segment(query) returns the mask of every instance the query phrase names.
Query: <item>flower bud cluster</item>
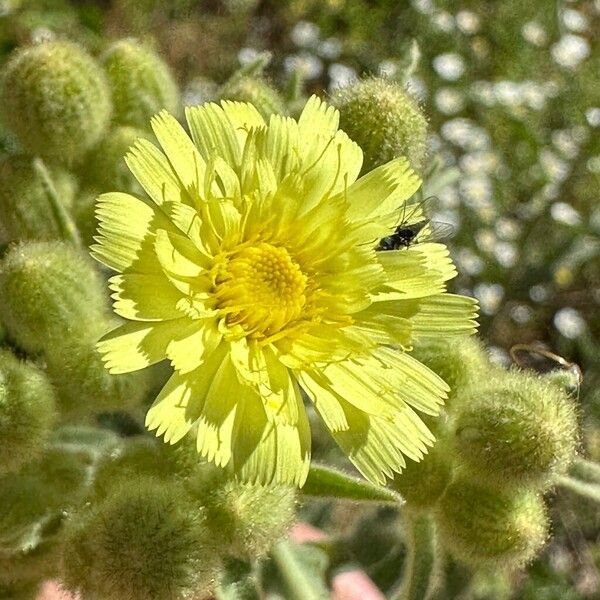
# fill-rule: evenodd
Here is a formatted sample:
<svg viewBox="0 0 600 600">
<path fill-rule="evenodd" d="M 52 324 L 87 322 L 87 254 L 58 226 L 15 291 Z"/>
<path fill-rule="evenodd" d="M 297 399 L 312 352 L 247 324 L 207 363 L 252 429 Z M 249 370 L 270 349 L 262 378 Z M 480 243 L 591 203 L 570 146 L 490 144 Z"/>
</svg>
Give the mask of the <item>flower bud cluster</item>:
<svg viewBox="0 0 600 600">
<path fill-rule="evenodd" d="M 225 472 L 209 464 L 199 463 L 194 450 L 183 443 L 173 448 L 144 437 L 127 440 L 99 462 L 90 495 L 90 502 L 72 515 L 67 524 L 62 553 L 60 575 L 65 586 L 83 597 L 101 597 L 109 600 L 202 597 L 213 588 L 225 564 L 235 559 L 250 563 L 265 554 L 286 531 L 294 516 L 294 492 L 288 487 L 266 487 L 244 483 L 229 478 Z"/>
<path fill-rule="evenodd" d="M 413 354 L 447 381 L 451 389 L 448 401 L 435 429 L 438 442 L 421 463 L 410 463 L 403 473 L 395 478 L 393 485 L 405 498 L 409 509 L 429 512 L 434 518 L 439 542 L 455 558 L 471 566 L 498 566 L 516 569 L 531 560 L 548 538 L 549 522 L 542 494 L 564 473 L 575 456 L 577 448 L 577 415 L 573 399 L 554 380 L 523 371 L 507 370 L 491 364 L 479 342 L 472 339 L 456 339 L 452 343 L 418 345 Z"/>
</svg>

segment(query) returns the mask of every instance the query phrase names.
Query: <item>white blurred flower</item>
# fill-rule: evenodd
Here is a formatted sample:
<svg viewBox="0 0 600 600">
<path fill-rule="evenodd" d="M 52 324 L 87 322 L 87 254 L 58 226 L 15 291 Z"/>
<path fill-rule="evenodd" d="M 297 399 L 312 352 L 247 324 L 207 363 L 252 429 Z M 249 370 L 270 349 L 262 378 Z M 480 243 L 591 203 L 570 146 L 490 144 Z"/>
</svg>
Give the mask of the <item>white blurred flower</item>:
<svg viewBox="0 0 600 600">
<path fill-rule="evenodd" d="M 482 283 L 477 284 L 474 288 L 473 292 L 475 297 L 479 300 L 481 311 L 485 314 L 491 315 L 497 312 L 504 296 L 504 289 L 500 284 Z"/>
<path fill-rule="evenodd" d="M 552 217 L 555 221 L 566 225 L 573 226 L 579 225 L 581 222 L 581 216 L 572 206 L 564 202 L 555 202 L 551 207 L 550 211 Z"/>
<path fill-rule="evenodd" d="M 461 248 L 455 253 L 454 258 L 455 262 L 460 272 L 473 276 L 479 275 L 483 270 L 485 264 L 482 258 L 480 257 L 469 248 Z"/>
<path fill-rule="evenodd" d="M 317 50 L 318 54 L 324 58 L 329 60 L 333 60 L 337 59 L 340 55 L 342 50 L 342 42 L 337 38 L 331 37 L 319 43 Z"/>
<path fill-rule="evenodd" d="M 500 104 L 511 106 L 516 106 L 520 104 L 522 98 L 520 86 L 516 82 L 510 81 L 499 81 L 494 86 L 494 93 L 495 97 Z"/>
<path fill-rule="evenodd" d="M 435 9 L 434 5 L 433 0 L 412 0 L 412 4 L 415 9 L 423 14 L 432 14 Z"/>
<path fill-rule="evenodd" d="M 530 43 L 537 46 L 542 46 L 547 43 L 548 36 L 545 30 L 541 24 L 535 21 L 529 21 L 524 24 L 521 31 L 523 38 Z"/>
<path fill-rule="evenodd" d="M 320 29 L 316 24 L 306 21 L 298 21 L 293 28 L 290 35 L 293 43 L 301 47 L 307 47 L 314 46 L 318 41 L 320 34 Z"/>
<path fill-rule="evenodd" d="M 488 229 L 482 229 L 477 231 L 475 235 L 475 240 L 477 245 L 480 250 L 489 254 L 493 252 L 494 248 L 498 241 L 494 232 Z"/>
<path fill-rule="evenodd" d="M 379 65 L 378 71 L 381 76 L 386 77 L 393 78 L 398 74 L 399 68 L 398 62 L 390 59 L 382 61 Z"/>
<path fill-rule="evenodd" d="M 537 303 L 541 303 L 548 299 L 550 295 L 550 292 L 548 286 L 543 284 L 536 284 L 529 289 L 529 295 L 532 300 Z"/>
<path fill-rule="evenodd" d="M 600 107 L 590 107 L 586 112 L 586 118 L 590 126 L 595 127 L 600 126 Z"/>
<path fill-rule="evenodd" d="M 562 14 L 562 19 L 565 26 L 569 29 L 574 32 L 581 32 L 585 31 L 588 27 L 588 21 L 586 17 L 581 13 L 576 10 L 572 9 L 565 9 Z"/>
<path fill-rule="evenodd" d="M 565 68 L 573 68 L 580 64 L 583 60 L 589 56 L 590 52 L 590 47 L 588 41 L 583 37 L 571 34 L 566 34 L 557 43 L 552 46 L 551 53 L 556 63 Z"/>
<path fill-rule="evenodd" d="M 306 79 L 314 79 L 320 76 L 323 71 L 323 62 L 317 57 L 308 53 L 303 53 L 286 57 L 284 61 L 284 68 L 287 74 L 300 70 Z"/>
<path fill-rule="evenodd" d="M 455 27 L 455 23 L 454 19 L 451 14 L 446 11 L 439 11 L 432 16 L 432 21 L 435 26 L 442 31 L 446 33 L 449 33 L 453 31 Z"/>
<path fill-rule="evenodd" d="M 468 150 L 481 150 L 489 147 L 490 141 L 489 136 L 485 130 L 475 125 L 471 120 L 464 118 L 455 118 L 443 124 L 441 128 L 441 133 L 444 138 L 454 144 Z"/>
<path fill-rule="evenodd" d="M 507 240 L 515 240 L 519 235 L 522 229 L 519 221 L 506 217 L 499 217 L 495 223 L 495 232 L 500 239 Z"/>
<path fill-rule="evenodd" d="M 330 91 L 346 87 L 358 79 L 358 73 L 352 68 L 340 63 L 332 63 L 328 69 L 328 74 L 330 78 Z"/>
<path fill-rule="evenodd" d="M 569 339 L 574 339 L 580 336 L 585 332 L 586 326 L 586 322 L 578 311 L 570 307 L 566 307 L 561 309 L 555 313 L 553 321 L 556 328 L 563 336 Z"/>
<path fill-rule="evenodd" d="M 451 88 L 445 87 L 438 90 L 435 96 L 435 104 L 439 111 L 445 114 L 451 115 L 460 112 L 465 106 L 463 94 L 458 90 Z"/>
<path fill-rule="evenodd" d="M 466 10 L 462 10 L 457 13 L 455 18 L 458 26 L 460 30 L 467 34 L 474 34 L 479 30 L 480 26 L 480 22 L 479 18 L 476 14 L 471 11 Z"/>
<path fill-rule="evenodd" d="M 525 324 L 531 321 L 533 317 L 534 313 L 530 307 L 524 304 L 518 304 L 511 308 L 510 316 L 516 323 L 521 324 Z"/>
<path fill-rule="evenodd" d="M 498 264 L 505 268 L 509 268 L 515 265 L 518 256 L 518 252 L 516 246 L 510 242 L 500 241 L 494 246 L 494 255 Z"/>
<path fill-rule="evenodd" d="M 256 59 L 260 53 L 257 49 L 249 47 L 244 47 L 239 50 L 238 55 L 238 60 L 242 66 L 252 63 Z"/>
<path fill-rule="evenodd" d="M 492 185 L 491 181 L 485 174 L 463 177 L 459 184 L 459 190 L 460 194 L 464 199 L 466 205 L 470 208 L 475 210 L 485 208 L 491 200 L 492 194 Z"/>
<path fill-rule="evenodd" d="M 409 79 L 407 83 L 407 88 L 412 96 L 422 101 L 426 99 L 428 95 L 428 91 L 425 83 L 422 79 L 417 76 L 413 75 Z"/>
<path fill-rule="evenodd" d="M 600 173 L 600 155 L 596 155 L 588 159 L 586 166 L 587 170 L 592 173 Z"/>
<path fill-rule="evenodd" d="M 563 160 L 558 157 L 551 151 L 547 149 L 543 149 L 540 154 L 540 163 L 546 174 L 552 181 L 563 181 L 567 176 L 569 172 L 569 165 Z"/>
<path fill-rule="evenodd" d="M 436 56 L 433 60 L 433 66 L 438 75 L 444 79 L 451 81 L 457 81 L 463 74 L 466 67 L 463 58 L 459 55 L 455 53 L 447 53 Z"/>
</svg>

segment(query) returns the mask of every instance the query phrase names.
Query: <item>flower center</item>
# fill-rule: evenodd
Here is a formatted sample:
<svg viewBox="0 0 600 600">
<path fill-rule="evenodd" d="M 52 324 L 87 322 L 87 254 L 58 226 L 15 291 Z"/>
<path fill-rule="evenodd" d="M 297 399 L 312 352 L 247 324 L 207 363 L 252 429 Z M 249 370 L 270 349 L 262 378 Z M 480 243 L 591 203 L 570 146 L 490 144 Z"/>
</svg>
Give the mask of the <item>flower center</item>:
<svg viewBox="0 0 600 600">
<path fill-rule="evenodd" d="M 293 261 L 286 249 L 265 243 L 260 243 L 240 250 L 230 258 L 217 282 L 216 294 L 219 299 L 219 307 L 226 310 L 228 324 L 241 323 L 248 332 L 270 335 L 279 331 L 287 324 L 299 317 L 306 302 L 306 291 L 307 277 L 302 272 L 297 263 Z"/>
</svg>

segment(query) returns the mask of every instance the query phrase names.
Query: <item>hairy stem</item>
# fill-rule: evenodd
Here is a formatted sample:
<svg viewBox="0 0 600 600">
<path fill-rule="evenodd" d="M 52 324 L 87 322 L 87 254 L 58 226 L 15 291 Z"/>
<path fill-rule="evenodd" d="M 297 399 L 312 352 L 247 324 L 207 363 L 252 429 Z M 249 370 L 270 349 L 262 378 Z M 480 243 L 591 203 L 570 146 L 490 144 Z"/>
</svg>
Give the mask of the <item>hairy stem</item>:
<svg viewBox="0 0 600 600">
<path fill-rule="evenodd" d="M 397 593 L 392 595 L 392 600 L 425 600 L 431 591 L 433 577 L 437 561 L 436 556 L 434 523 L 431 517 L 425 514 L 414 514 L 408 513 L 407 517 L 409 554 L 400 588 Z"/>
<path fill-rule="evenodd" d="M 39 158 L 35 158 L 33 162 L 33 167 L 36 173 L 39 175 L 49 201 L 52 212 L 64 240 L 69 242 L 76 246 L 80 246 L 81 242 L 78 230 L 59 197 L 49 172 L 43 160 Z"/>
<path fill-rule="evenodd" d="M 556 483 L 559 486 L 579 495 L 600 503 L 600 483 L 592 483 L 568 476 L 562 476 L 557 478 Z"/>
</svg>

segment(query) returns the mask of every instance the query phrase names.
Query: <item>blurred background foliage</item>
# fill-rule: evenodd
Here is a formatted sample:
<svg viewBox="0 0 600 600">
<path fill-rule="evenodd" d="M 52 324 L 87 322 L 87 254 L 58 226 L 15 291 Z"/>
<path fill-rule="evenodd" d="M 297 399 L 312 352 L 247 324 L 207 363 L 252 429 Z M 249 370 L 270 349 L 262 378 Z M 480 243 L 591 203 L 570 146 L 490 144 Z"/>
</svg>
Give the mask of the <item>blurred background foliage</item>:
<svg viewBox="0 0 600 600">
<path fill-rule="evenodd" d="M 222 96 L 232 74 L 267 50 L 272 56 L 264 77 L 286 94 L 291 113 L 308 93 L 330 94 L 364 74 L 381 74 L 405 83 L 429 119 L 429 151 L 423 173 L 432 219 L 455 227 L 449 244 L 461 275 L 452 284 L 455 291 L 476 296 L 481 304 L 481 334 L 496 361 L 507 364 L 513 344 L 538 342 L 582 368 L 584 376 L 580 392 L 584 452 L 600 461 L 600 84 L 600 0 L 459 0 L 77 0 L 0 0 L 0 53 L 3 60 L 15 47 L 41 39 L 68 38 L 83 44 L 98 55 L 111 40 L 135 35 L 151 45 L 170 64 L 182 89 L 184 104 L 193 104 Z M 597 598 L 600 593 L 600 519 L 595 504 L 569 498 L 569 491 L 556 492 L 554 539 L 543 554 L 513 586 L 493 574 L 479 576 L 466 587 L 447 590 L 448 597 L 550 599 Z M 384 589 L 394 582 L 387 579 L 402 561 L 403 550 L 386 543 L 386 511 L 359 515 L 350 532 L 348 508 L 333 512 L 311 504 L 305 515 L 344 542 L 338 545 Z M 252 92 L 238 82 L 228 96 L 248 97 Z M 0 148 L 10 152 L 15 140 L 2 133 Z M 456 567 L 452 581 L 461 581 L 460 568 Z"/>
</svg>

